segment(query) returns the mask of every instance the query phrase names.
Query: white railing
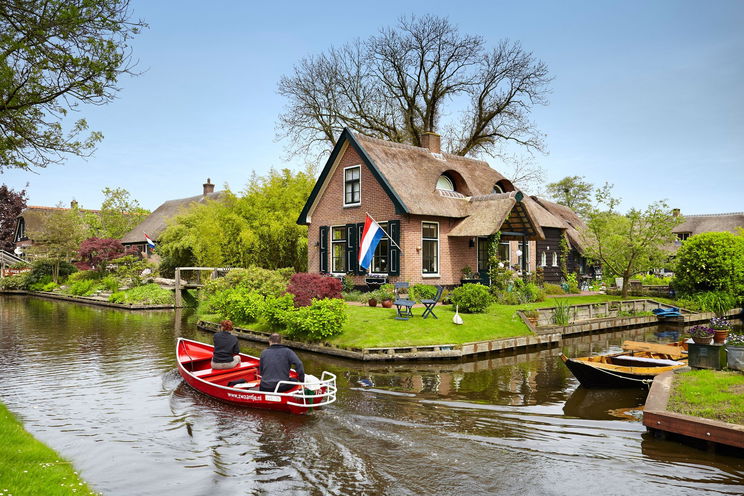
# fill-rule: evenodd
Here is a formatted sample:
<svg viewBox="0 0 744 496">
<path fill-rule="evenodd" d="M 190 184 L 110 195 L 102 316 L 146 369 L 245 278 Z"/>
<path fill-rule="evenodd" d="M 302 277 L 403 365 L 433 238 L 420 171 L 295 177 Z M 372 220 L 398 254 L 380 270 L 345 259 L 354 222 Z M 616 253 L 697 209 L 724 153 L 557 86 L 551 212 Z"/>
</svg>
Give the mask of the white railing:
<svg viewBox="0 0 744 496">
<path fill-rule="evenodd" d="M 301 390 L 291 393 L 286 393 L 282 395 L 291 396 L 294 401 L 286 401 L 288 405 L 304 407 L 318 407 L 328 405 L 336 401 L 337 386 L 336 385 L 336 375 L 327 371 L 323 371 L 320 381 L 312 376 L 315 380 L 298 383 L 303 386 Z M 283 384 L 298 385 L 296 381 L 281 381 L 275 386 L 275 394 L 283 394 L 281 393 L 276 393 L 277 389 Z M 325 388 L 324 392 L 318 393 L 322 388 Z"/>
</svg>

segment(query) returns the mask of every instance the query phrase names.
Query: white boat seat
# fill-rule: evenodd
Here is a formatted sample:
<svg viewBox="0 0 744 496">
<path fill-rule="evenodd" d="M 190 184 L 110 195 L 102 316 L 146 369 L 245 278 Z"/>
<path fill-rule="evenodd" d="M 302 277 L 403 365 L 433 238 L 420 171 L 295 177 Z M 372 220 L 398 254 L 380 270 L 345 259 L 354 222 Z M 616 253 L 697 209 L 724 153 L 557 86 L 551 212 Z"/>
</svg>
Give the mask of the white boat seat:
<svg viewBox="0 0 744 496">
<path fill-rule="evenodd" d="M 669 366 L 680 365 L 680 362 L 678 361 L 666 359 L 659 359 L 644 357 L 639 357 L 627 355 L 621 355 L 614 358 L 619 359 L 639 362 L 639 364 L 643 363 L 647 363 L 656 366 L 668 365 Z"/>
</svg>

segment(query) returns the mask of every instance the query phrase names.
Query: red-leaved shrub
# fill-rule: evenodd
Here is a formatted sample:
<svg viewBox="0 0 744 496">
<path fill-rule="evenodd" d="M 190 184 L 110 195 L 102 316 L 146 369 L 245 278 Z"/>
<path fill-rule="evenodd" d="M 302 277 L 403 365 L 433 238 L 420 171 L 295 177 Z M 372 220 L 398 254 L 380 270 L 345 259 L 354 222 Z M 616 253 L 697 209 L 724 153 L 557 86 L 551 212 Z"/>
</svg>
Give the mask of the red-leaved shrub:
<svg viewBox="0 0 744 496">
<path fill-rule="evenodd" d="M 340 280 L 334 277 L 317 274 L 303 273 L 295 273 L 291 278 L 286 291 L 294 295 L 294 304 L 298 307 L 310 306 L 313 298 L 319 299 L 330 298 L 341 298 L 342 285 Z"/>
</svg>

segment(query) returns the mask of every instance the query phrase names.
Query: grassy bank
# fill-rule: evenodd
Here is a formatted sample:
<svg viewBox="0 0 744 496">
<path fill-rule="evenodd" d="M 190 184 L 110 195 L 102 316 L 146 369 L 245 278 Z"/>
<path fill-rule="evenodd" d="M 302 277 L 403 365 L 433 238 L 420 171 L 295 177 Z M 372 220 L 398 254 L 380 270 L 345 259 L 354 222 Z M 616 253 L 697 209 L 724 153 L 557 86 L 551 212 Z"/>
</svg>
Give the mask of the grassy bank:
<svg viewBox="0 0 744 496">
<path fill-rule="evenodd" d="M 476 341 L 514 337 L 532 334 L 516 313 L 519 310 L 553 307 L 559 299 L 572 305 L 579 304 L 621 300 L 619 296 L 597 295 L 576 297 L 560 298 L 549 298 L 542 302 L 519 305 L 508 305 L 492 304 L 486 313 L 478 314 L 460 314 L 464 321 L 464 325 L 456 325 L 451 321 L 456 309 L 449 305 L 438 305 L 434 308 L 438 319 L 430 318 L 422 319 L 423 307 L 413 309 L 414 317 L 406 321 L 395 320 L 396 310 L 377 307 L 350 305 L 346 307 L 348 318 L 341 335 L 329 339 L 328 343 L 347 348 L 364 348 L 442 344 L 459 344 Z M 265 321 L 240 326 L 262 331 L 273 331 Z M 209 321 L 219 321 L 219 316 L 206 314 L 200 316 Z"/>
<path fill-rule="evenodd" d="M 676 375 L 672 392 L 667 407 L 669 411 L 699 417 L 731 423 L 744 425 L 744 374 L 736 372 L 730 372 L 707 370 L 693 370 Z"/>
<path fill-rule="evenodd" d="M 34 496 L 39 495 L 96 495 L 85 482 L 80 479 L 71 464 L 63 459 L 54 451 L 31 436 L 14 416 L 4 405 L 0 404 L 0 492 L 5 495 L 19 496 L 24 495 Z"/>
</svg>

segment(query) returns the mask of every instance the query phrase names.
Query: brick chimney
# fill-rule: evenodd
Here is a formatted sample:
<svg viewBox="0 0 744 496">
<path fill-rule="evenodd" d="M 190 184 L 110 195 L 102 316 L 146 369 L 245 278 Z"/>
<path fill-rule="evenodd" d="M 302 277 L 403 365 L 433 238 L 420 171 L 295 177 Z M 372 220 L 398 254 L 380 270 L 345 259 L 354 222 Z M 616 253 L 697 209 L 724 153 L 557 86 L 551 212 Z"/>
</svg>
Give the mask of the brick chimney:
<svg viewBox="0 0 744 496">
<path fill-rule="evenodd" d="M 214 192 L 214 189 L 215 185 L 211 183 L 210 178 L 208 178 L 206 183 L 203 184 L 203 196 L 205 196 L 209 194 Z"/>
<path fill-rule="evenodd" d="M 675 217 L 679 217 L 681 213 L 681 211 L 679 208 L 676 208 L 672 209 L 672 215 Z"/>
<path fill-rule="evenodd" d="M 428 148 L 431 153 L 441 154 L 441 137 L 439 134 L 432 132 L 424 132 L 421 137 L 421 144 L 423 148 Z"/>
<path fill-rule="evenodd" d="M 77 200 L 73 199 L 70 203 L 70 205 L 71 209 L 75 209 L 78 208 L 78 204 Z"/>
</svg>

